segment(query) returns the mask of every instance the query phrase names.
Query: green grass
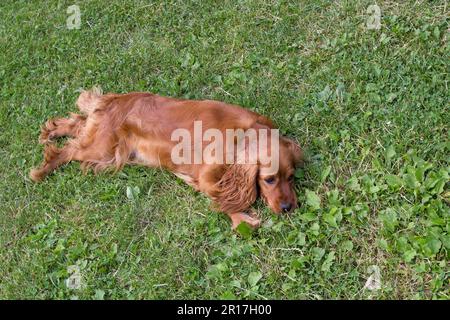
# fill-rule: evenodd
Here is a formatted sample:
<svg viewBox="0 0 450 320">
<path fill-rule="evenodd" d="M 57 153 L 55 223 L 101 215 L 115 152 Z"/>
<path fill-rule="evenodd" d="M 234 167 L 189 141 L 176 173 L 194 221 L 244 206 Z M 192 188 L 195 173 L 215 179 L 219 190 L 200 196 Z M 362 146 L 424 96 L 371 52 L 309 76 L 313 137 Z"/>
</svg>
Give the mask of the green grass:
<svg viewBox="0 0 450 320">
<path fill-rule="evenodd" d="M 449 172 L 449 3 L 445 1 L 377 1 L 382 12 L 381 30 L 367 30 L 367 8 L 373 1 L 163 1 L 77 1 L 81 10 L 82 28 L 73 30 L 66 29 L 67 7 L 76 1 L 27 1 L 3 0 L 0 4 L 0 275 L 0 298 L 105 299 L 239 298 L 312 299 L 410 299 L 449 298 L 450 211 Z M 42 147 L 37 143 L 40 126 L 49 118 L 77 110 L 74 104 L 80 89 L 98 84 L 110 92 L 149 91 L 169 96 L 216 99 L 245 106 L 272 118 L 286 135 L 296 138 L 304 148 L 309 161 L 303 170 L 298 170 L 296 183 L 300 206 L 291 216 L 274 216 L 260 201 L 255 206 L 264 219 L 264 226 L 247 238 L 231 231 L 226 216 L 212 211 L 209 200 L 163 170 L 127 166 L 120 174 L 81 175 L 78 163 L 69 164 L 38 185 L 28 179 L 28 171 L 42 160 Z M 373 264 L 381 268 L 381 290 L 370 291 L 363 288 Z M 81 270 L 83 286 L 78 290 L 67 289 L 68 267 L 77 264 Z"/>
</svg>

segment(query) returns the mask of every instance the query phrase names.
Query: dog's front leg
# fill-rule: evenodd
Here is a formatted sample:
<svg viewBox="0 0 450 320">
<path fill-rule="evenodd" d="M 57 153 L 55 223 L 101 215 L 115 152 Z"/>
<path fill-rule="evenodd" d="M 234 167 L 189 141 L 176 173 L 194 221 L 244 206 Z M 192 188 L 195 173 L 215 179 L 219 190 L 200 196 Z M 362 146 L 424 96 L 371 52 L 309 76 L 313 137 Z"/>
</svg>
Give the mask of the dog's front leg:
<svg viewBox="0 0 450 320">
<path fill-rule="evenodd" d="M 223 177 L 229 168 L 224 165 L 215 165 L 211 166 L 206 166 L 201 170 L 198 181 L 199 189 L 215 201 L 218 208 L 222 209 L 221 211 L 226 213 L 230 217 L 232 224 L 232 230 L 236 229 L 241 222 L 245 222 L 253 228 L 259 228 L 261 221 L 255 212 L 246 213 L 249 207 L 254 201 L 256 197 L 256 186 L 252 184 L 250 190 L 245 191 L 243 187 L 239 185 L 239 181 L 235 181 L 231 178 L 230 181 L 223 181 Z M 223 207 L 224 201 L 226 202 L 226 198 L 228 197 L 223 194 L 228 192 L 231 202 L 237 202 L 238 208 L 230 208 L 234 206 Z M 224 186 L 229 189 L 226 191 L 224 190 Z M 250 195 L 250 199 L 246 198 Z"/>
<path fill-rule="evenodd" d="M 261 221 L 257 215 L 253 212 L 247 213 L 249 214 L 243 212 L 240 212 L 236 213 L 228 213 L 226 214 L 230 217 L 232 224 L 232 229 L 234 230 L 238 227 L 241 222 L 243 222 L 247 223 L 250 227 L 254 228 L 258 228 L 260 226 L 261 222 Z"/>
</svg>

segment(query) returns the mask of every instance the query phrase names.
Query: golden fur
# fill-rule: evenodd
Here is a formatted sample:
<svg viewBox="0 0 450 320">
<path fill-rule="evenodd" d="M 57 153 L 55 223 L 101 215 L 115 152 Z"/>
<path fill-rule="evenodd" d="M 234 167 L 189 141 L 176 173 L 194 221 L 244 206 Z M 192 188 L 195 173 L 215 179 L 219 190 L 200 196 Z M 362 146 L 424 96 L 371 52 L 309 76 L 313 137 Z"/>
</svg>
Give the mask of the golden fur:
<svg viewBox="0 0 450 320">
<path fill-rule="evenodd" d="M 289 139 L 280 136 L 280 168 L 274 177 L 274 183 L 266 183 L 267 177 L 260 173 L 261 164 L 174 164 L 171 158 L 171 151 L 177 142 L 171 140 L 171 133 L 178 128 L 184 128 L 193 131 L 193 121 L 202 120 L 203 129 L 216 128 L 223 132 L 227 129 L 274 128 L 271 120 L 254 112 L 237 106 L 210 100 L 185 100 L 159 96 L 151 93 L 103 94 L 97 89 L 80 93 L 77 103 L 82 115 L 71 113 L 69 118 L 62 118 L 50 120 L 43 126 L 39 141 L 45 145 L 44 160 L 39 168 L 30 171 L 31 180 L 39 181 L 58 167 L 73 160 L 80 161 L 83 169 L 93 168 L 95 172 L 109 168 L 120 170 L 125 164 L 138 164 L 154 167 L 162 167 L 173 172 L 197 190 L 203 192 L 213 199 L 218 209 L 230 216 L 234 229 L 240 222 L 245 221 L 255 227 L 260 224 L 259 218 L 247 210 L 260 194 L 274 212 L 289 211 L 296 207 L 296 197 L 293 188 L 292 176 L 296 165 L 301 161 L 302 154 L 298 145 Z M 52 141 L 61 136 L 71 137 L 63 148 L 58 148 Z M 287 211 L 286 203 L 292 205 Z"/>
</svg>

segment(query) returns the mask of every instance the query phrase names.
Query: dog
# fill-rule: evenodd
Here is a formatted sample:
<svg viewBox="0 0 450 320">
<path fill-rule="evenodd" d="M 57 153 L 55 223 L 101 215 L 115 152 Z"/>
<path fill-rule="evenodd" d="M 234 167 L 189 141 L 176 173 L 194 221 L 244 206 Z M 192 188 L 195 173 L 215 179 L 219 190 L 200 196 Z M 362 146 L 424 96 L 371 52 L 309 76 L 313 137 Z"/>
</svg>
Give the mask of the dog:
<svg viewBox="0 0 450 320">
<path fill-rule="evenodd" d="M 127 164 L 136 164 L 152 167 L 162 167 L 172 172 L 197 190 L 211 198 L 216 209 L 230 216 L 233 230 L 243 221 L 256 229 L 262 220 L 250 208 L 260 194 L 263 200 L 275 213 L 290 212 L 297 207 L 297 200 L 294 188 L 294 174 L 296 166 L 303 163 L 303 154 L 299 145 L 291 139 L 277 135 L 275 126 L 269 118 L 242 107 L 212 100 L 188 100 L 166 97 L 150 93 L 138 92 L 123 94 L 103 94 L 97 87 L 91 90 L 81 92 L 76 104 L 82 114 L 71 113 L 69 118 L 58 118 L 47 121 L 41 130 L 39 142 L 45 145 L 43 162 L 40 167 L 31 170 L 30 177 L 33 181 L 40 181 L 58 167 L 71 161 L 79 161 L 84 172 L 91 167 L 96 172 L 110 168 L 117 171 Z M 202 126 L 202 132 L 212 129 L 225 135 L 228 130 L 240 130 L 246 132 L 252 129 L 256 130 L 256 143 L 262 142 L 262 131 L 266 130 L 266 141 L 270 138 L 273 143 L 266 146 L 257 145 L 257 149 L 273 155 L 272 161 L 277 161 L 276 171 L 268 169 L 274 163 L 262 162 L 259 153 L 252 152 L 249 139 L 233 136 L 226 146 L 241 147 L 236 155 L 230 155 L 229 161 L 220 161 L 231 153 L 220 146 L 211 153 L 210 159 L 218 161 L 204 161 L 208 156 L 200 155 L 194 163 L 180 161 L 174 158 L 174 151 L 179 145 L 174 137 L 176 130 L 186 133 L 195 134 L 195 127 L 199 122 Z M 207 146 L 205 141 L 195 142 L 184 142 L 183 146 L 188 148 L 185 155 L 188 160 L 195 156 L 195 146 L 200 147 L 200 151 L 206 151 Z M 55 139 L 63 136 L 71 137 L 61 149 L 54 144 Z M 249 161 L 237 161 L 243 157 Z"/>
</svg>

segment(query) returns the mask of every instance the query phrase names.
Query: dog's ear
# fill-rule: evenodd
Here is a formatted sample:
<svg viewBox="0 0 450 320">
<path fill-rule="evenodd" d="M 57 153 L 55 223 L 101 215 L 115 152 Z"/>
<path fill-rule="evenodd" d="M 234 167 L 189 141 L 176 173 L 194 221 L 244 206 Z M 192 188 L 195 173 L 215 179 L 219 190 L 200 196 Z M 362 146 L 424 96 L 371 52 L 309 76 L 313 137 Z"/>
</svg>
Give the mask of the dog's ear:
<svg viewBox="0 0 450 320">
<path fill-rule="evenodd" d="M 242 212 L 249 208 L 256 200 L 257 196 L 257 184 L 258 164 L 234 164 L 229 166 L 217 184 L 217 192 L 214 199 L 217 203 L 220 210 L 227 213 L 233 213 Z"/>
<path fill-rule="evenodd" d="M 282 140 L 287 146 L 290 152 L 293 157 L 295 165 L 300 165 L 300 166 L 304 164 L 304 157 L 303 152 L 298 143 L 291 139 L 283 137 Z"/>
</svg>

